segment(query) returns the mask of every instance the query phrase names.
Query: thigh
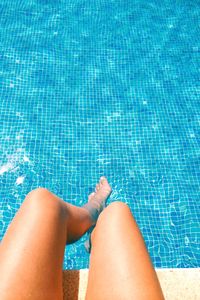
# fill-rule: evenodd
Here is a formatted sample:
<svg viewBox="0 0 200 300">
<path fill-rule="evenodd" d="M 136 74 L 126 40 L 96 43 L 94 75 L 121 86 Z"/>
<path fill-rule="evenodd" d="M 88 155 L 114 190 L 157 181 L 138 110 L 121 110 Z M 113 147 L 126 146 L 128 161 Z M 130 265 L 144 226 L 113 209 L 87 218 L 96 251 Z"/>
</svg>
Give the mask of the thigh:
<svg viewBox="0 0 200 300">
<path fill-rule="evenodd" d="M 86 296 L 86 300 L 113 300 L 128 300 L 132 299 L 141 300 L 159 300 L 164 299 L 156 274 L 145 246 L 145 244 L 141 234 L 128 206 L 120 202 L 115 202 L 107 207 L 100 216 L 94 231 L 92 234 L 92 247 L 90 261 L 90 266 L 87 291 Z"/>
<path fill-rule="evenodd" d="M 66 237 L 66 219 L 62 207 L 60 199 L 45 189 L 37 189 L 29 194 L 25 200 L 9 226 L 0 246 L 0 297 L 2 300 L 13 299 L 17 300 L 30 299 L 62 299 L 62 266 Z"/>
</svg>

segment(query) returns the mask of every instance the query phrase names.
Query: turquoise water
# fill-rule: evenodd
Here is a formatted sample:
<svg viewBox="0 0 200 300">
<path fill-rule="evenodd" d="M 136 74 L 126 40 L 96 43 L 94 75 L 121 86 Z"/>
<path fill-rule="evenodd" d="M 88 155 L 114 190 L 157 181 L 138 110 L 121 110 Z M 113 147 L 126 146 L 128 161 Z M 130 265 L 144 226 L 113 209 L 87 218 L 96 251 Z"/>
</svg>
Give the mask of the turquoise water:
<svg viewBox="0 0 200 300">
<path fill-rule="evenodd" d="M 122 1 L 118 0 L 68 1 L 5 0 L 0 3 L 0 126 L 1 131 L 0 166 L 0 226 L 2 238 L 8 225 L 29 191 L 39 186 L 45 187 L 73 204 L 80 205 L 84 203 L 101 175 L 107 176 L 113 188 L 113 193 L 109 201 L 122 200 L 129 205 L 141 229 L 155 267 L 200 267 L 200 246 L 199 167 L 200 150 L 199 128 L 200 122 L 199 111 L 200 89 L 199 81 L 200 31 L 198 22 L 200 18 L 199 1 Z M 83 245 L 85 236 L 79 242 L 68 247 L 63 266 L 70 269 L 88 267 L 88 257 Z"/>
</svg>

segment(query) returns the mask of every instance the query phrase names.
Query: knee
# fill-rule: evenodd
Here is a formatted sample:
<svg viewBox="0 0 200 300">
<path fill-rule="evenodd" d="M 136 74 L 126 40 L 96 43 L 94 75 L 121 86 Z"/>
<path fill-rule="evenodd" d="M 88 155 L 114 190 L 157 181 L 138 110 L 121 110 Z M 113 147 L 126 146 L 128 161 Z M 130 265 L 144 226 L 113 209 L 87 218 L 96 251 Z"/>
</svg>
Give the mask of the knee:
<svg viewBox="0 0 200 300">
<path fill-rule="evenodd" d="M 38 187 L 40 188 L 37 188 L 31 191 L 27 194 L 26 199 L 35 199 L 42 196 L 43 197 L 47 195 L 52 194 L 48 189 L 42 187 Z"/>
<path fill-rule="evenodd" d="M 130 213 L 130 209 L 129 207 L 126 203 L 119 201 L 114 201 L 116 202 L 112 202 L 106 209 L 112 212 L 113 213 L 119 213 L 117 214 L 123 213 L 129 211 Z"/>
<path fill-rule="evenodd" d="M 43 204 L 41 203 L 46 202 L 46 199 L 48 199 L 52 197 L 52 194 L 48 189 L 39 187 L 40 188 L 37 188 L 28 193 L 28 195 L 26 197 L 25 201 L 31 204 L 33 203 L 36 204 Z"/>
<path fill-rule="evenodd" d="M 116 221 L 120 220 L 128 214 L 130 215 L 131 213 L 131 211 L 128 205 L 123 202 L 119 201 L 116 201 L 107 206 L 105 210 L 100 214 L 99 219 L 102 220 L 108 220 L 108 222 L 112 222 L 116 220 Z"/>
<path fill-rule="evenodd" d="M 109 204 L 107 208 L 117 211 L 126 210 L 130 210 L 128 205 L 125 203 L 121 201 L 116 201 L 112 202 L 110 205 Z"/>
<path fill-rule="evenodd" d="M 43 213 L 47 214 L 48 212 L 52 212 L 57 213 L 57 211 L 61 210 L 62 206 L 61 204 L 61 200 L 56 196 L 48 190 L 45 188 L 37 188 L 29 193 L 26 197 L 25 201 L 24 202 L 24 206 L 32 211 L 32 212 Z"/>
</svg>

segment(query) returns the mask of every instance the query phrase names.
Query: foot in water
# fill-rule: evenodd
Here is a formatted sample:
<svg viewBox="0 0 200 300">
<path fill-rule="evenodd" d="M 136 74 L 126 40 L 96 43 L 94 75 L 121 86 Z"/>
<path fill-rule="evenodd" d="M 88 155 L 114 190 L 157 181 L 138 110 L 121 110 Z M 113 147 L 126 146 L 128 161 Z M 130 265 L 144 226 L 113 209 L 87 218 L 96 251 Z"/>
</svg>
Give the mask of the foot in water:
<svg viewBox="0 0 200 300">
<path fill-rule="evenodd" d="M 106 201 L 111 193 L 111 188 L 106 178 L 105 177 L 101 177 L 99 182 L 96 186 L 95 192 L 94 192 L 89 195 L 87 204 L 81 207 L 78 207 L 68 203 L 64 203 L 67 208 L 68 215 L 67 222 L 67 244 L 72 243 L 76 241 L 91 228 L 95 225 L 99 215 L 105 206 Z"/>
<path fill-rule="evenodd" d="M 99 183 L 96 186 L 95 192 L 91 193 L 88 198 L 89 202 L 82 207 L 82 208 L 86 209 L 89 213 L 92 221 L 92 225 L 96 224 L 96 222 L 100 213 L 102 212 L 103 208 L 105 208 L 106 201 L 110 195 L 112 191 L 112 190 L 106 178 L 107 177 L 102 176 L 100 179 Z"/>
</svg>

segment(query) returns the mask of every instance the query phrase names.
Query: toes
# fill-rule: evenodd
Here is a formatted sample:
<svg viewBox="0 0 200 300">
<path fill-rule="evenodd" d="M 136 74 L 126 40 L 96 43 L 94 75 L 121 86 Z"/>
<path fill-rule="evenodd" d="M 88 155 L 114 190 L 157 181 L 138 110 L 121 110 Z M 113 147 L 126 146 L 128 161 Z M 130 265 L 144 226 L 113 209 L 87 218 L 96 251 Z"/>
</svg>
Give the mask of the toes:
<svg viewBox="0 0 200 300">
<path fill-rule="evenodd" d="M 107 193 L 105 194 L 110 194 L 112 190 L 108 182 L 106 177 L 104 176 L 102 176 L 102 178 L 101 176 L 98 184 L 96 184 L 95 191 L 96 193 L 103 188 L 103 190 Z"/>
<path fill-rule="evenodd" d="M 111 188 L 106 177 L 104 176 L 103 175 L 100 179 L 101 187 L 103 184 L 106 189 L 108 193 L 109 192 L 110 193 L 112 189 Z"/>
<path fill-rule="evenodd" d="M 101 176 L 100 178 L 100 182 L 101 184 L 108 183 L 108 182 L 105 176 Z"/>
</svg>

